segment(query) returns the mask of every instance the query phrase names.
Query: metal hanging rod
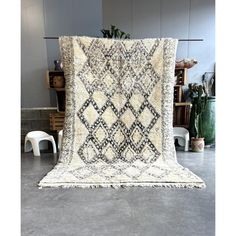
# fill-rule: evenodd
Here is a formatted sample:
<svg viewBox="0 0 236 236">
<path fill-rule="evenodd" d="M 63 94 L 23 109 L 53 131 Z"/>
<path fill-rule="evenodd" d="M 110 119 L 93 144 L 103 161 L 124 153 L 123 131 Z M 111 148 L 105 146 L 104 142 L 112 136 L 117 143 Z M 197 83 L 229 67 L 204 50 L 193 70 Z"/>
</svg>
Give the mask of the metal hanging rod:
<svg viewBox="0 0 236 236">
<path fill-rule="evenodd" d="M 205 41 L 202 39 L 178 39 L 178 41 Z"/>
<path fill-rule="evenodd" d="M 205 41 L 202 39 L 178 39 L 178 41 Z M 59 39 L 59 37 L 42 37 L 45 39 Z"/>
</svg>

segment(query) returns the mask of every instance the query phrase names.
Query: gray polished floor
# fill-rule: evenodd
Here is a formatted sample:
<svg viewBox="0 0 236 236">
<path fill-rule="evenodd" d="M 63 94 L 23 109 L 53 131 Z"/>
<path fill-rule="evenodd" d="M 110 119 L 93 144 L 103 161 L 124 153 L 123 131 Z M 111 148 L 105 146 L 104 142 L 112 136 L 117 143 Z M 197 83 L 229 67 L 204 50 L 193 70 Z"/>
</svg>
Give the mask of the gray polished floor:
<svg viewBox="0 0 236 236">
<path fill-rule="evenodd" d="M 204 154 L 193 153 L 177 152 L 178 160 L 181 164 L 190 169 L 195 173 L 204 179 L 207 185 L 206 189 L 201 190 L 197 189 L 140 188 L 118 189 L 105 188 L 91 189 L 37 189 L 37 183 L 56 164 L 56 158 L 51 154 L 45 153 L 38 157 L 33 157 L 33 153 L 22 154 L 22 177 L 21 181 L 22 185 L 22 236 L 108 236 L 211 236 L 215 235 L 215 171 L 214 167 L 215 159 L 215 154 L 214 149 L 206 149 Z"/>
</svg>

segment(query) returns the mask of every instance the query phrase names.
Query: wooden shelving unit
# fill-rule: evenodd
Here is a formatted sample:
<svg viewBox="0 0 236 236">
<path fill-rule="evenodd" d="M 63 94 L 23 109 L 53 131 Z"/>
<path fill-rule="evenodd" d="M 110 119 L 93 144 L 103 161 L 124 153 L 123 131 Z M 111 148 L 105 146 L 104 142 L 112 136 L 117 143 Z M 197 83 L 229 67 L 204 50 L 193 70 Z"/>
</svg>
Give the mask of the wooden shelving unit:
<svg viewBox="0 0 236 236">
<path fill-rule="evenodd" d="M 174 88 L 174 101 L 175 103 L 180 102 L 182 101 L 183 91 L 182 90 L 182 86 L 180 85 L 175 85 Z"/>
<path fill-rule="evenodd" d="M 65 88 L 51 88 L 54 89 L 56 91 L 65 91 Z"/>
<path fill-rule="evenodd" d="M 46 70 L 46 80 L 47 88 L 50 89 L 54 90 L 56 92 L 57 104 L 57 111 L 56 113 L 52 113 L 49 115 L 50 123 L 50 129 L 53 131 L 59 131 L 62 129 L 63 129 L 64 124 L 65 110 L 65 83 L 64 72 L 62 71 L 52 71 L 48 70 L 47 72 Z"/>
<path fill-rule="evenodd" d="M 174 96 L 173 107 L 174 105 L 173 114 L 173 126 L 176 127 L 182 127 L 187 128 L 189 127 L 189 123 L 191 107 L 191 103 L 187 102 L 184 101 L 183 90 L 183 88 L 182 87 L 187 84 L 187 69 L 185 68 L 181 69 L 175 69 L 176 83 L 176 84 L 174 87 Z"/>
<path fill-rule="evenodd" d="M 49 119 L 50 117 L 50 129 L 54 131 L 58 131 L 62 130 L 64 126 L 64 122 L 65 114 L 64 112 L 59 112 L 55 113 L 51 113 Z"/>
<path fill-rule="evenodd" d="M 178 103 L 174 103 L 174 111 L 173 115 L 174 119 L 174 126 L 187 128 L 189 127 L 189 123 L 191 107 L 191 103 L 185 102 L 182 102 Z"/>
<path fill-rule="evenodd" d="M 182 68 L 184 69 L 180 68 L 176 68 L 175 71 L 175 76 L 177 76 L 176 86 L 177 85 L 182 85 L 180 86 L 186 85 L 187 81 L 187 68 Z"/>
</svg>

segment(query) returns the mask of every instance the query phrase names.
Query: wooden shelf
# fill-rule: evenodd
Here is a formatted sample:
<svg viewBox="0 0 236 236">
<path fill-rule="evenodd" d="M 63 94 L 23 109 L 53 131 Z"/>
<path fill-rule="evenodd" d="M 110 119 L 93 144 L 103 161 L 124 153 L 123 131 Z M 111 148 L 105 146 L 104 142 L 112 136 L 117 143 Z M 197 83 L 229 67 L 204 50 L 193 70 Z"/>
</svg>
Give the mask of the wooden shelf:
<svg viewBox="0 0 236 236">
<path fill-rule="evenodd" d="M 57 91 L 65 91 L 65 88 L 49 88 L 54 90 Z"/>
<path fill-rule="evenodd" d="M 58 88 L 59 89 L 64 89 L 65 82 L 64 73 L 63 71 L 59 71 L 47 70 L 46 73 L 46 80 L 47 88 L 52 89 L 57 89 L 59 92 Z M 59 83 L 58 78 L 60 81 L 59 87 L 58 85 L 58 81 Z M 54 77 L 57 77 L 55 81 Z M 61 91 L 63 90 L 59 90 Z M 56 85 L 58 86 L 55 86 Z"/>
<path fill-rule="evenodd" d="M 47 88 L 56 92 L 57 106 L 58 112 L 64 112 L 65 110 L 65 83 L 64 72 L 62 71 L 47 70 L 46 73 L 46 80 Z"/>
<path fill-rule="evenodd" d="M 175 85 L 174 88 L 174 102 L 181 102 L 182 100 L 183 91 L 182 90 L 182 86 L 180 85 Z"/>
<path fill-rule="evenodd" d="M 177 102 L 179 103 L 174 103 L 174 104 L 176 107 L 181 106 L 191 106 L 191 103 L 189 102 Z"/>
<path fill-rule="evenodd" d="M 173 115 L 173 126 L 176 127 L 182 127 L 187 128 L 189 127 L 189 123 L 191 107 L 192 106 L 190 102 L 185 102 L 183 94 L 183 86 L 187 84 L 187 68 L 176 68 L 175 71 L 175 75 L 176 79 L 174 88 Z"/>
<path fill-rule="evenodd" d="M 173 126 L 176 127 L 181 127 L 188 128 L 189 126 L 190 115 L 191 107 L 191 103 L 183 102 L 179 103 L 175 103 L 174 105 L 173 118 Z"/>
<path fill-rule="evenodd" d="M 64 125 L 64 120 L 65 116 L 64 112 L 59 112 L 57 113 L 51 113 L 50 116 L 50 129 L 54 131 L 59 131 L 63 129 Z"/>
<path fill-rule="evenodd" d="M 187 124 L 184 125 L 180 124 L 177 125 L 177 124 L 172 125 L 175 127 L 182 127 L 188 129 L 189 127 L 189 125 Z"/>
<path fill-rule="evenodd" d="M 186 85 L 187 81 L 187 68 L 179 68 L 175 69 L 175 76 L 177 76 L 176 85 Z"/>
</svg>

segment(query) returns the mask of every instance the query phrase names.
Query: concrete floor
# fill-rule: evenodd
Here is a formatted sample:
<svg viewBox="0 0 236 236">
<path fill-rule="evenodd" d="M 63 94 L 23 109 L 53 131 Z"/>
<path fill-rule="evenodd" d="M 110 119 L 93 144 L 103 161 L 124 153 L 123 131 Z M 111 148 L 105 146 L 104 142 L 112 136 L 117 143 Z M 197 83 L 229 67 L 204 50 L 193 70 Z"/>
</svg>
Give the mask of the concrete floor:
<svg viewBox="0 0 236 236">
<path fill-rule="evenodd" d="M 205 180 L 207 188 L 202 190 L 196 189 L 141 188 L 119 189 L 104 188 L 94 189 L 37 189 L 37 183 L 56 164 L 56 158 L 51 154 L 45 153 L 40 157 L 33 157 L 32 153 L 22 154 L 22 236 L 113 236 L 215 236 L 215 171 L 214 167 L 215 159 L 215 154 L 214 149 L 206 149 L 204 154 L 177 152 L 178 160 L 181 164 L 190 169 Z"/>
</svg>

